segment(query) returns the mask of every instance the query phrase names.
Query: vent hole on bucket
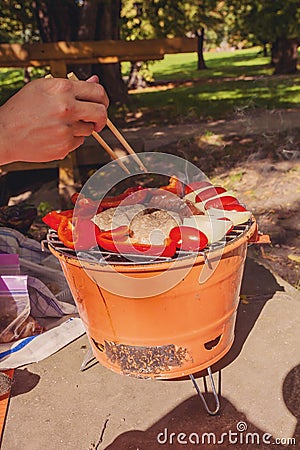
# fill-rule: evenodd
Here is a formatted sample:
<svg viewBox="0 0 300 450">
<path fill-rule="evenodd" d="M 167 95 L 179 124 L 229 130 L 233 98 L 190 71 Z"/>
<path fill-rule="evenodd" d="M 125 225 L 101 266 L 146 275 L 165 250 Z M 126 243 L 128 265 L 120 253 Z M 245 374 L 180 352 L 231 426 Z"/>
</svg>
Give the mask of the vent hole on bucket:
<svg viewBox="0 0 300 450">
<path fill-rule="evenodd" d="M 222 336 L 222 334 L 220 335 L 214 339 L 205 343 L 204 346 L 206 350 L 211 350 L 216 347 L 219 343 Z"/>
<path fill-rule="evenodd" d="M 91 338 L 93 342 L 93 343 L 98 350 L 102 352 L 104 351 L 104 345 L 97 342 L 92 338 Z"/>
</svg>

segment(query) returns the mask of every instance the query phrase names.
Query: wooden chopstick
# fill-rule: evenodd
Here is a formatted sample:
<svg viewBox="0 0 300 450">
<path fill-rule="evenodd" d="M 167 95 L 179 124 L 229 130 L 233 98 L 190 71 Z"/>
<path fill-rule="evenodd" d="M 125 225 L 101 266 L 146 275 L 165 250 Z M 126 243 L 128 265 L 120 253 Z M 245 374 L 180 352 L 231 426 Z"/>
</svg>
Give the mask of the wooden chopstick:
<svg viewBox="0 0 300 450">
<path fill-rule="evenodd" d="M 107 121 L 107 125 L 108 127 L 115 136 L 128 152 L 128 153 L 132 155 L 139 168 L 145 172 L 147 172 L 147 170 L 143 163 L 133 149 L 113 123 L 112 123 L 110 119 L 108 117 Z M 72 72 L 71 72 L 67 74 L 67 77 L 72 80 L 78 80 L 78 77 Z M 98 137 L 100 135 L 96 133 Z M 98 140 L 99 144 L 101 142 L 96 138 Z M 101 138 L 104 143 L 105 141 Z"/>
<path fill-rule="evenodd" d="M 108 127 L 121 143 L 125 148 L 128 152 L 130 154 L 131 154 L 139 167 L 139 168 L 145 172 L 147 172 L 146 168 L 138 156 L 133 149 L 120 132 L 110 120 L 108 117 L 107 121 L 107 125 Z"/>
<path fill-rule="evenodd" d="M 123 170 L 128 174 L 130 174 L 130 172 L 129 170 L 118 157 L 113 150 L 105 141 L 97 132 L 93 131 L 92 134 L 92 135 L 98 142 L 111 157 L 112 159 L 116 161 Z"/>
</svg>

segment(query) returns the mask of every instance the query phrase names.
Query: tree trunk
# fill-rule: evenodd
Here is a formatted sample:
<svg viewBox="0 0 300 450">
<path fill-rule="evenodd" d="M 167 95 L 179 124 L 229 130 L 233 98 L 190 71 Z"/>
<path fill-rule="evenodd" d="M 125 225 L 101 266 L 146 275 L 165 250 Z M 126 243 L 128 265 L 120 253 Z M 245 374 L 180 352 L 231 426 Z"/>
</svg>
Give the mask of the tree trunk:
<svg viewBox="0 0 300 450">
<path fill-rule="evenodd" d="M 268 56 L 268 52 L 267 43 L 263 43 L 263 56 L 266 57 Z"/>
<path fill-rule="evenodd" d="M 95 39 L 98 40 L 120 40 L 120 32 L 119 27 L 121 4 L 121 0 L 112 0 L 109 2 L 106 0 L 99 0 L 98 5 L 98 12 Z M 120 63 L 112 63 L 110 64 L 97 64 L 92 66 L 92 71 L 99 76 L 100 81 L 105 88 L 112 103 L 119 104 L 125 104 L 128 100 L 127 88 L 121 76 L 121 67 Z"/>
<path fill-rule="evenodd" d="M 116 40 L 120 39 L 119 28 L 121 0 L 85 0 L 83 5 L 80 9 L 74 1 L 48 0 L 35 0 L 33 4 L 42 41 L 47 42 L 89 40 L 106 40 L 111 39 Z M 114 64 L 99 64 L 83 66 L 75 65 L 68 66 L 68 71 L 73 70 L 79 78 L 85 79 L 93 73 L 98 75 L 101 83 L 105 88 L 112 103 L 126 103 L 128 99 L 127 89 L 121 75 L 121 68 L 119 63 Z"/>
<path fill-rule="evenodd" d="M 275 69 L 273 74 L 292 74 L 297 72 L 298 51 L 298 44 L 297 39 L 278 38 L 272 45 L 272 49 L 271 62 Z"/>
<path fill-rule="evenodd" d="M 37 23 L 41 38 L 43 42 L 71 41 L 76 39 L 78 27 L 78 8 L 75 3 L 57 0 L 35 0 L 32 5 L 35 12 Z"/>
<path fill-rule="evenodd" d="M 145 79 L 144 78 L 140 73 L 143 64 L 140 60 L 135 62 L 131 62 L 131 67 L 127 83 L 127 88 L 130 89 L 136 89 L 146 87 L 147 84 Z"/>
<path fill-rule="evenodd" d="M 196 32 L 197 40 L 197 51 L 198 57 L 197 70 L 202 70 L 207 69 L 207 67 L 205 63 L 203 54 L 204 38 L 204 27 L 202 27 L 199 33 L 198 29 Z"/>
<path fill-rule="evenodd" d="M 99 0 L 86 0 L 81 8 L 80 12 L 78 32 L 76 38 L 77 41 L 92 41 L 95 39 L 96 29 L 96 25 L 98 9 Z M 79 79 L 86 79 L 92 75 L 92 64 L 69 65 L 67 70 L 75 72 Z"/>
</svg>

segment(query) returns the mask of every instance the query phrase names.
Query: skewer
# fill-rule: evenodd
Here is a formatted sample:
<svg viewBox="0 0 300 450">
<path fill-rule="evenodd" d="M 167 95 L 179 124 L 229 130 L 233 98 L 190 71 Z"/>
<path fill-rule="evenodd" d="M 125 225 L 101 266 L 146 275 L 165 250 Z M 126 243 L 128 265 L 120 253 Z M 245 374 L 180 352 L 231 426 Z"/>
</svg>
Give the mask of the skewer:
<svg viewBox="0 0 300 450">
<path fill-rule="evenodd" d="M 147 170 L 143 163 L 133 149 L 113 123 L 112 123 L 110 119 L 108 117 L 107 121 L 107 125 L 108 127 L 115 136 L 128 152 L 128 153 L 132 155 L 139 168 L 145 172 L 147 172 Z M 77 80 L 78 82 L 78 77 L 72 72 L 71 72 L 67 74 L 67 77 L 72 80 Z M 101 142 L 94 135 L 93 133 L 97 134 L 99 138 L 99 134 L 92 132 L 93 136 L 97 139 L 100 144 Z M 105 141 L 101 138 L 104 143 Z"/>
</svg>

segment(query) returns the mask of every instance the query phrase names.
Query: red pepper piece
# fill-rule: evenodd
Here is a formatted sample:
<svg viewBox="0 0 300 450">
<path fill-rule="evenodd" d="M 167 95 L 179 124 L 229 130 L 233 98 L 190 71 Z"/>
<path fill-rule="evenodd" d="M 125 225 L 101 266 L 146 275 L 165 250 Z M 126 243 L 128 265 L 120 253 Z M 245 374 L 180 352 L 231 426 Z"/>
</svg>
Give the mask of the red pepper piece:
<svg viewBox="0 0 300 450">
<path fill-rule="evenodd" d="M 93 200 L 84 196 L 83 195 L 78 193 L 74 193 L 71 197 L 71 202 L 75 205 L 76 203 L 76 207 L 78 212 L 77 216 L 79 214 L 83 217 L 90 217 L 90 218 L 97 212 L 101 212 L 102 210 L 103 209 L 99 207 L 100 202 L 96 200 Z"/>
<path fill-rule="evenodd" d="M 175 254 L 176 246 L 174 242 L 170 239 L 166 239 L 164 245 L 158 245 L 142 244 L 135 242 L 131 242 L 130 240 L 122 241 L 112 240 L 102 236 L 101 233 L 97 237 L 97 241 L 99 246 L 105 250 L 117 253 L 126 255 L 127 254 L 145 254 L 151 256 L 158 256 L 171 257 Z"/>
<path fill-rule="evenodd" d="M 74 246 L 76 250 L 87 250 L 97 245 L 96 238 L 96 230 L 98 229 L 94 223 L 89 219 L 85 218 L 77 217 L 73 226 L 73 236 Z"/>
<path fill-rule="evenodd" d="M 56 211 L 51 211 L 42 218 L 42 221 L 51 228 L 57 231 L 58 229 L 58 227 L 61 221 L 61 214 Z"/>
<path fill-rule="evenodd" d="M 68 248 L 74 249 L 73 232 L 72 234 L 73 228 L 71 220 L 64 216 L 61 216 L 61 220 L 59 224 L 58 229 L 57 231 L 59 240 Z"/>
<path fill-rule="evenodd" d="M 100 212 L 99 207 L 99 201 L 96 201 L 89 198 L 88 198 L 83 197 L 78 199 L 76 207 L 77 208 L 76 215 L 79 215 L 83 217 L 90 218 L 97 212 Z"/>
<path fill-rule="evenodd" d="M 169 238 L 166 238 L 164 244 L 159 245 L 143 244 L 134 242 L 136 243 L 131 244 L 138 253 L 144 253 L 147 255 L 154 256 L 167 257 L 171 257 L 175 254 L 176 250 L 176 243 Z"/>
<path fill-rule="evenodd" d="M 123 195 L 128 196 L 135 192 L 142 190 L 146 189 L 145 188 L 141 186 L 136 186 L 128 188 L 123 192 L 122 196 Z"/>
<path fill-rule="evenodd" d="M 107 197 L 102 200 L 100 204 L 101 208 L 107 209 L 119 206 L 120 204 L 124 202 L 124 206 L 129 205 L 141 203 L 145 200 L 148 194 L 148 189 L 140 188 L 129 188 L 123 193 L 117 196 L 111 197 Z"/>
<path fill-rule="evenodd" d="M 72 194 L 71 199 L 72 204 L 75 205 L 75 202 L 76 204 L 78 198 L 80 194 L 76 192 Z"/>
<path fill-rule="evenodd" d="M 52 211 L 45 215 L 42 219 L 43 222 L 56 231 L 57 231 L 60 223 L 61 223 L 62 217 L 68 217 L 66 216 L 72 217 L 73 212 L 71 213 L 72 210 L 69 210 L 61 212 L 56 211 Z"/>
<path fill-rule="evenodd" d="M 184 192 L 184 186 L 182 182 L 175 176 L 172 176 L 169 180 L 169 184 L 165 186 L 160 187 L 159 189 L 166 190 L 179 196 L 182 196 Z"/>
<path fill-rule="evenodd" d="M 99 228 L 96 234 L 101 238 L 118 241 L 121 240 L 126 240 L 129 236 L 129 228 L 126 226 L 121 226 L 114 229 L 107 231 L 99 231 Z"/>
<path fill-rule="evenodd" d="M 72 209 L 68 210 L 61 211 L 58 213 L 68 218 L 72 219 L 74 211 L 75 210 Z"/>
<path fill-rule="evenodd" d="M 73 210 L 66 210 L 60 212 L 56 211 L 52 211 L 45 215 L 42 219 L 43 222 L 56 231 L 58 230 L 58 228 L 63 216 L 72 219 L 73 214 Z"/>
<path fill-rule="evenodd" d="M 124 197 L 121 197 L 117 196 L 115 197 L 107 197 L 102 200 L 100 204 L 100 207 L 103 209 L 107 209 L 117 207 L 124 199 Z"/>
</svg>

